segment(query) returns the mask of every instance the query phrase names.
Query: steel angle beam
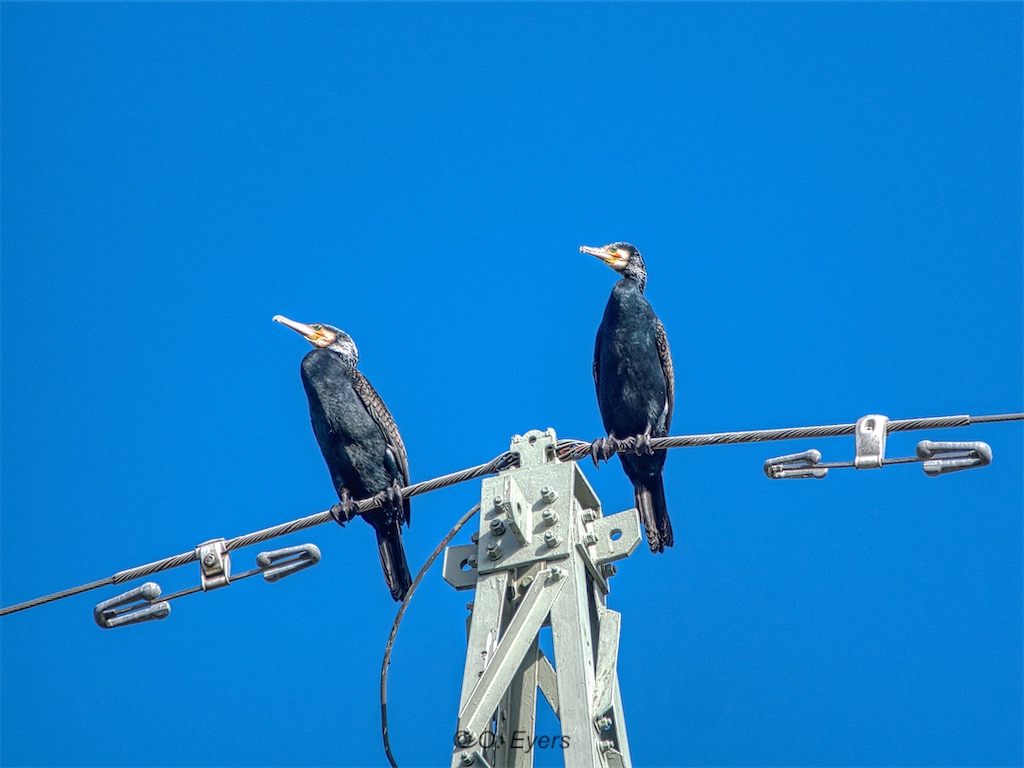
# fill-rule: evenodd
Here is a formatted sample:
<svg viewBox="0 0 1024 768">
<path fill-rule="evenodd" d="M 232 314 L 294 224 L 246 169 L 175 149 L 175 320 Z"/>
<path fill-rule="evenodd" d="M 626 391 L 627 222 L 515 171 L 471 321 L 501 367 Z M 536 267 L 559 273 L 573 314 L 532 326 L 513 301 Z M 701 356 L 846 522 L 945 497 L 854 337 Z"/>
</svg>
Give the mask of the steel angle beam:
<svg viewBox="0 0 1024 768">
<path fill-rule="evenodd" d="M 517 743 L 517 734 L 536 734 L 536 706 L 540 660 L 539 638 L 535 636 L 531 644 L 502 699 L 498 712 L 498 737 L 495 747 L 495 764 L 507 768 L 531 768 L 533 764 L 533 755 L 528 751 L 521 748 Z"/>
<path fill-rule="evenodd" d="M 542 650 L 539 650 L 538 669 L 538 686 L 555 715 L 560 718 L 560 712 L 556 673 L 551 663 Z"/>
<path fill-rule="evenodd" d="M 459 714 L 458 731 L 468 744 L 476 739 L 490 720 L 497 706 L 534 641 L 564 583 L 563 572 L 556 567 L 541 572 L 533 582 L 504 634 L 488 661 L 479 680 Z"/>
<path fill-rule="evenodd" d="M 614 706 L 614 692 L 616 681 L 616 665 L 620 631 L 621 617 L 619 613 L 598 605 L 599 635 L 595 678 L 593 715 L 600 718 Z"/>
</svg>

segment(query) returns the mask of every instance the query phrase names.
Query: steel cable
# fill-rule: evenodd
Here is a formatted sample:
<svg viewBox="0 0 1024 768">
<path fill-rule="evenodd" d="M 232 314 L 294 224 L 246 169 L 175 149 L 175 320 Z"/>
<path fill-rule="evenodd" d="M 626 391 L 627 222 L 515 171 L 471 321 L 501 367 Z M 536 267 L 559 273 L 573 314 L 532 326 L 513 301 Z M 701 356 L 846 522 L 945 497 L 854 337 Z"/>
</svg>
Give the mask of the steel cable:
<svg viewBox="0 0 1024 768">
<path fill-rule="evenodd" d="M 853 435 L 856 424 L 831 425 L 717 433 L 649 438 L 649 444 L 638 448 L 656 450 L 675 448 L 789 440 L 807 438 Z M 158 561 L 117 572 L 113 576 L 0 609 L 0 617 L 105 586 L 127 582 L 197 561 L 197 551 L 191 550 Z M 518 464 L 518 455 L 506 451 L 489 462 L 405 487 L 400 490 L 404 496 L 415 496 L 502 471 Z M 896 432 L 969 426 L 975 424 L 1024 420 L 1024 412 L 971 417 L 967 415 L 936 417 L 888 421 L 888 432 Z M 228 552 L 321 524 L 334 519 L 330 509 L 318 513 L 227 540 L 224 548 Z M 577 461 L 591 456 L 596 444 L 571 439 L 557 441 L 556 453 L 561 461 Z M 636 437 L 627 437 L 616 441 L 616 452 L 634 452 L 638 450 Z M 384 493 L 358 501 L 360 513 L 382 505 Z M 846 467 L 853 464 L 844 462 L 825 466 Z"/>
</svg>

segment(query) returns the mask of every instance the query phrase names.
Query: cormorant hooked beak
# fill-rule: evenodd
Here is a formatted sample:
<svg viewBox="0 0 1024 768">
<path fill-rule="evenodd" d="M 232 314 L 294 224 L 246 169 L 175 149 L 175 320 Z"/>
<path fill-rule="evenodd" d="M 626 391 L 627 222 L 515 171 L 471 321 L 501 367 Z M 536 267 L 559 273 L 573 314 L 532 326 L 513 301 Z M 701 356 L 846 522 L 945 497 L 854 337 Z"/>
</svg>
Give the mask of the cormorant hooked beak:
<svg viewBox="0 0 1024 768">
<path fill-rule="evenodd" d="M 295 321 L 281 315 L 276 315 L 271 319 L 295 331 L 301 335 L 315 347 L 322 348 L 328 347 L 334 342 L 336 337 L 334 333 L 322 325 L 318 324 L 309 325 Z"/>
<path fill-rule="evenodd" d="M 615 243 L 600 247 L 580 246 L 580 252 L 597 257 L 614 270 L 621 273 L 629 263 L 630 259 L 630 254 L 628 250 L 618 248 L 619 244 Z"/>
</svg>

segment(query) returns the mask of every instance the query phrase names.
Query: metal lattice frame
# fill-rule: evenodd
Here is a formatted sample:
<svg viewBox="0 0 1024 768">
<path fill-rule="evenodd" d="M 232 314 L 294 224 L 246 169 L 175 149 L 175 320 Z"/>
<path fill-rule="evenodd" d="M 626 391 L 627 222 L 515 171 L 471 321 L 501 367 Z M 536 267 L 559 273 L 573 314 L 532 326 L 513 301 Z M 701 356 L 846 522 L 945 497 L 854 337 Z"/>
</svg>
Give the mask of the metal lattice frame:
<svg viewBox="0 0 1024 768">
<path fill-rule="evenodd" d="M 616 668 L 620 615 L 607 608 L 608 578 L 616 571 L 611 562 L 630 556 L 642 538 L 635 508 L 605 518 L 593 489 L 575 463 L 559 461 L 554 430 L 513 437 L 511 450 L 520 457 L 520 466 L 483 481 L 479 531 L 473 544 L 447 548 L 443 576 L 456 589 L 477 589 L 468 628 L 468 646 L 451 766 L 532 766 L 535 749 L 527 748 L 535 733 L 537 690 L 542 692 L 561 723 L 560 742 L 545 746 L 562 748 L 568 765 L 601 768 L 631 765 Z M 548 624 L 552 629 L 554 665 L 539 647 L 539 631 Z"/>
</svg>

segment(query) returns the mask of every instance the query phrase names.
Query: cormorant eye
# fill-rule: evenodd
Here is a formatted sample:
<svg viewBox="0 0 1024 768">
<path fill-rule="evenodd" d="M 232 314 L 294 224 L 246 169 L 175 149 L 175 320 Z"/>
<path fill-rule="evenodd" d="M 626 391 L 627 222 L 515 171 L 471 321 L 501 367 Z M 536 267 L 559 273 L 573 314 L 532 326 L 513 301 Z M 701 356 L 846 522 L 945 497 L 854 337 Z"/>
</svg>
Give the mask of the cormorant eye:
<svg viewBox="0 0 1024 768">
<path fill-rule="evenodd" d="M 313 329 L 317 331 L 322 331 L 323 329 L 322 325 L 318 324 L 313 326 Z"/>
</svg>

